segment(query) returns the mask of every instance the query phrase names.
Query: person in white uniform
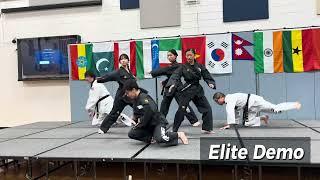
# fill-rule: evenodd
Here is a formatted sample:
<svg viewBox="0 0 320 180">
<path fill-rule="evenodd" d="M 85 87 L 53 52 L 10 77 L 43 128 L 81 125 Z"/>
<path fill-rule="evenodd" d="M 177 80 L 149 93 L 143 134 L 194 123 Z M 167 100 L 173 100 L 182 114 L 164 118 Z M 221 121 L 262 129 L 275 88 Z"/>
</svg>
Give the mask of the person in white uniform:
<svg viewBox="0 0 320 180">
<path fill-rule="evenodd" d="M 107 89 L 103 84 L 99 83 L 97 83 L 96 77 L 94 73 L 88 70 L 85 74 L 85 79 L 91 86 L 89 92 L 89 96 L 85 108 L 88 113 L 90 118 L 92 118 L 92 125 L 95 126 L 99 126 L 107 115 L 109 114 L 113 106 L 114 100 Z M 121 113 L 121 114 L 117 120 L 118 124 L 125 124 L 126 126 L 130 126 L 135 122 L 125 114 Z"/>
<path fill-rule="evenodd" d="M 260 126 L 262 120 L 266 124 L 268 124 L 269 116 L 265 115 L 259 116 L 258 114 L 259 112 L 274 113 L 281 113 L 281 112 L 295 109 L 299 110 L 301 108 L 301 104 L 298 102 L 286 102 L 278 104 L 274 104 L 267 101 L 262 97 L 254 94 L 237 93 L 231 94 L 226 95 L 220 92 L 214 94 L 213 98 L 216 103 L 220 105 L 226 104 L 227 121 L 227 125 L 220 129 L 226 129 L 230 128 L 230 125 L 239 124 L 242 119 L 242 125 L 251 127 Z"/>
</svg>

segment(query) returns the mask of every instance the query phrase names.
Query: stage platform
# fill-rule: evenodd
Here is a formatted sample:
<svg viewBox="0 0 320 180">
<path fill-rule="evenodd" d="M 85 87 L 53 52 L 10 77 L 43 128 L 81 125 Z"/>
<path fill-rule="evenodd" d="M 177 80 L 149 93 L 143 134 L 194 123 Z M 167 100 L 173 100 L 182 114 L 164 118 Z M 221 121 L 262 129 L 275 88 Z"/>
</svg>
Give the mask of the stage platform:
<svg viewBox="0 0 320 180">
<path fill-rule="evenodd" d="M 320 147 L 320 122 L 312 120 L 308 121 L 284 120 L 272 120 L 269 125 L 255 128 L 239 128 L 239 137 L 234 129 L 226 130 L 218 130 L 226 121 L 214 121 L 214 127 L 215 134 L 209 135 L 200 134 L 200 127 L 183 126 L 178 130 L 186 132 L 190 141 L 189 145 L 181 145 L 174 147 L 162 147 L 157 144 L 153 144 L 149 145 L 144 143 L 129 139 L 127 135 L 130 127 L 117 127 L 111 128 L 107 134 L 101 135 L 97 133 L 97 127 L 92 127 L 89 121 L 71 123 L 69 122 L 41 122 L 9 128 L 0 130 L 0 159 L 6 159 L 11 158 L 38 159 L 85 160 L 127 162 L 133 161 L 142 162 L 146 161 L 161 162 L 198 163 L 200 160 L 200 137 L 232 137 L 237 138 L 252 137 L 311 137 L 311 164 L 320 164 L 320 153 L 318 150 Z"/>
</svg>

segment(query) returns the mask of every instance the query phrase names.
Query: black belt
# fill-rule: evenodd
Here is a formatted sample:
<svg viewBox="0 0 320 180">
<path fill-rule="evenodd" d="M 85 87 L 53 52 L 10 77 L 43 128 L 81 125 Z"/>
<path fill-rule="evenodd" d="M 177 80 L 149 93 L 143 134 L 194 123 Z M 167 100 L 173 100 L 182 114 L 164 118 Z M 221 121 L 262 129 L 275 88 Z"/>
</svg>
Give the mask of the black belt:
<svg viewBox="0 0 320 180">
<path fill-rule="evenodd" d="M 102 97 L 97 101 L 95 108 L 96 108 L 97 115 L 97 119 L 99 116 L 99 103 L 103 100 L 110 96 L 111 95 L 107 95 Z"/>
<path fill-rule="evenodd" d="M 243 120 L 242 124 L 245 125 L 245 121 L 246 123 L 248 120 L 248 116 L 249 106 L 249 102 L 250 94 L 248 94 L 247 99 L 247 101 L 244 107 L 243 114 Z"/>
</svg>

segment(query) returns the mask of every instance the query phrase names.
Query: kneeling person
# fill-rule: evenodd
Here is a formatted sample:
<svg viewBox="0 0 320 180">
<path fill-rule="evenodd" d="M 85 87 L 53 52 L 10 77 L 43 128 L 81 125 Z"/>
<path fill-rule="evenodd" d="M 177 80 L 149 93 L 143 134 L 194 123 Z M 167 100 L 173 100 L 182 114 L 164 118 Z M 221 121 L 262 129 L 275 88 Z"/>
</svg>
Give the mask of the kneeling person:
<svg viewBox="0 0 320 180">
<path fill-rule="evenodd" d="M 128 134 L 130 138 L 148 143 L 152 142 L 152 138 L 158 143 L 163 143 L 169 146 L 173 146 L 178 144 L 178 139 L 180 138 L 183 144 L 188 144 L 188 140 L 184 132 L 169 132 L 165 129 L 168 123 L 164 116 L 158 111 L 157 105 L 153 99 L 147 94 L 142 92 L 139 88 L 135 80 L 128 80 L 125 85 L 124 88 L 126 96 L 133 100 L 133 107 L 134 113 L 138 120 L 138 123 L 132 128 Z"/>
<path fill-rule="evenodd" d="M 87 102 L 86 107 L 85 107 L 88 113 L 90 118 L 92 118 L 92 125 L 94 126 L 101 125 L 106 116 L 110 113 L 114 103 L 114 100 L 107 89 L 103 84 L 97 83 L 96 77 L 94 73 L 90 71 L 85 72 L 85 77 L 86 81 L 90 84 L 89 96 Z M 119 124 L 124 124 L 127 126 L 131 126 L 132 123 L 135 123 L 128 116 L 122 113 L 121 114 L 117 120 L 118 125 Z"/>
<path fill-rule="evenodd" d="M 227 121 L 227 125 L 220 129 L 229 129 L 231 124 L 239 124 L 239 121 L 242 119 L 243 125 L 248 126 L 260 126 L 263 120 L 267 125 L 269 116 L 265 115 L 266 116 L 258 116 L 259 111 L 260 112 L 275 113 L 279 113 L 290 110 L 295 109 L 299 110 L 301 108 L 301 104 L 298 102 L 286 102 L 278 104 L 273 104 L 267 101 L 263 97 L 253 94 L 237 93 L 231 94 L 226 95 L 220 92 L 214 94 L 213 98 L 216 103 L 220 105 L 226 104 Z M 241 116 L 241 111 L 243 111 L 242 118 Z"/>
</svg>

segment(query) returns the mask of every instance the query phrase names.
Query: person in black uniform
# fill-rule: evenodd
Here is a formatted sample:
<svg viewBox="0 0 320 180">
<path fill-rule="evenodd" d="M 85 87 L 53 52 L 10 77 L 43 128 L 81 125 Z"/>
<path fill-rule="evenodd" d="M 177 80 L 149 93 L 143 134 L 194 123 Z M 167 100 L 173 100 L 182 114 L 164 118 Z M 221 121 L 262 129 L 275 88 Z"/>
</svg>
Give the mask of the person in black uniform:
<svg viewBox="0 0 320 180">
<path fill-rule="evenodd" d="M 212 117 L 212 110 L 210 105 L 207 99 L 204 94 L 204 90 L 200 84 L 199 81 L 203 78 L 210 88 L 214 89 L 216 88 L 214 79 L 211 76 L 209 72 L 204 65 L 199 64 L 195 59 L 195 49 L 188 49 L 185 53 L 187 60 L 187 62 L 178 68 L 170 78 L 166 86 L 169 90 L 169 92 L 173 91 L 173 90 L 181 79 L 182 76 L 186 82 L 184 85 L 177 89 L 180 93 L 179 94 L 179 107 L 175 115 L 173 127 L 173 131 L 177 132 L 184 118 L 186 111 L 188 105 L 190 101 L 193 101 L 200 113 L 202 113 L 203 124 L 202 125 L 202 129 L 204 133 L 212 133 L 213 126 Z"/>
<path fill-rule="evenodd" d="M 127 54 L 121 54 L 119 58 L 119 60 L 121 67 L 117 70 L 107 74 L 99 78 L 97 78 L 97 82 L 99 83 L 103 83 L 111 81 L 117 81 L 119 85 L 118 89 L 116 93 L 113 106 L 111 111 L 106 117 L 103 121 L 98 132 L 98 133 L 102 134 L 106 133 L 109 129 L 117 120 L 119 116 L 125 107 L 128 105 L 132 106 L 132 102 L 130 102 L 130 100 L 125 97 L 125 93 L 123 89 L 123 87 L 126 81 L 131 80 L 136 80 L 135 76 L 132 74 L 129 68 L 129 58 Z"/>
<path fill-rule="evenodd" d="M 173 146 L 178 144 L 178 139 L 180 138 L 183 144 L 188 144 L 188 140 L 184 132 L 170 132 L 166 131 L 168 123 L 164 116 L 158 110 L 157 104 L 155 102 L 149 95 L 141 91 L 137 84 L 136 80 L 130 80 L 125 83 L 124 89 L 127 97 L 133 100 L 133 105 L 134 113 L 138 120 L 137 124 L 130 130 L 128 134 L 129 138 L 149 143 L 151 143 L 153 139 L 155 142 L 160 144 L 164 144 L 168 146 Z"/>
<path fill-rule="evenodd" d="M 182 86 L 182 82 L 180 81 L 177 82 L 176 88 L 174 88 L 169 94 L 168 90 L 170 89 L 165 87 L 168 81 L 173 73 L 177 68 L 181 66 L 181 64 L 180 64 L 176 61 L 178 54 L 175 49 L 172 49 L 168 51 L 167 56 L 167 57 L 171 64 L 167 67 L 159 68 L 150 72 L 150 74 L 153 76 L 151 77 L 168 76 L 166 77 L 168 78 L 161 82 L 163 88 L 162 89 L 161 95 L 163 95 L 163 99 L 161 103 L 160 110 L 161 113 L 166 117 L 173 99 L 174 97 L 179 105 L 179 97 L 177 91 L 175 90 L 181 86 Z M 189 104 L 187 108 L 187 113 L 185 114 L 187 118 L 193 126 L 199 126 L 200 124 L 193 110 Z"/>
</svg>

